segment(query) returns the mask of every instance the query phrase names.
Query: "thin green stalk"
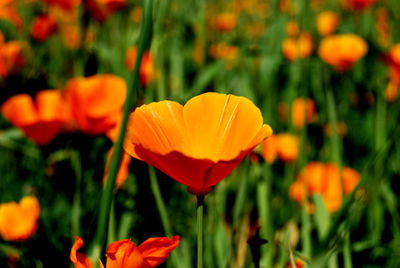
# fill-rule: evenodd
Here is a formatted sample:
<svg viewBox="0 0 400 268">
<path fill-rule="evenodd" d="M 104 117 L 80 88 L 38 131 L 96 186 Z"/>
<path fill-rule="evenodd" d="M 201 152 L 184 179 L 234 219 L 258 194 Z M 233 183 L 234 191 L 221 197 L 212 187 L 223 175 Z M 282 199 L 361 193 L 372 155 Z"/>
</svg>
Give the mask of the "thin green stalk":
<svg viewBox="0 0 400 268">
<path fill-rule="evenodd" d="M 203 268 L 203 235 L 203 224 L 204 204 L 204 196 L 199 195 L 201 196 L 196 196 L 197 200 L 197 268 Z"/>
<path fill-rule="evenodd" d="M 149 165 L 148 168 L 150 179 L 151 189 L 155 199 L 158 211 L 159 212 L 165 234 L 170 237 L 172 236 L 172 230 L 164 200 L 163 200 L 159 186 L 157 180 L 155 171 L 153 167 Z"/>
<path fill-rule="evenodd" d="M 156 175 L 155 170 L 152 166 L 149 165 L 148 168 L 150 179 L 151 189 L 155 199 L 157 207 L 161 220 L 165 234 L 169 237 L 173 237 L 171 225 L 169 218 L 167 209 L 160 190 L 159 184 L 158 184 Z M 171 257 L 173 264 L 174 262 L 174 267 L 181 267 L 180 256 L 178 255 L 179 250 L 176 250 L 171 253 Z"/>
<path fill-rule="evenodd" d="M 102 194 L 101 199 L 98 222 L 93 245 L 92 244 L 91 257 L 94 263 L 96 263 L 100 256 L 101 250 L 106 238 L 108 218 L 111 205 L 116 177 L 118 171 L 122 153 L 122 147 L 123 143 L 128 120 L 128 116 L 136 100 L 134 95 L 137 91 L 139 78 L 139 70 L 144 50 L 150 46 L 152 31 L 152 22 L 153 0 L 146 0 L 144 8 L 144 12 L 139 39 L 137 57 L 135 63 L 135 67 L 132 74 L 132 83 L 128 83 L 128 90 L 121 123 L 121 127 L 118 139 L 115 146 L 115 150 L 112 159 L 110 170 L 107 179 L 106 186 Z"/>
<path fill-rule="evenodd" d="M 112 242 L 116 241 L 116 224 L 115 213 L 114 200 L 113 198 L 111 206 L 109 219 L 108 230 L 107 244 L 109 244 Z"/>
<path fill-rule="evenodd" d="M 71 216 L 72 214 L 71 225 L 72 237 L 79 236 L 80 234 L 80 224 L 81 202 L 81 190 L 82 172 L 79 154 L 75 153 L 71 153 L 71 164 L 74 170 L 76 178 L 76 184 L 75 188 Z"/>
</svg>

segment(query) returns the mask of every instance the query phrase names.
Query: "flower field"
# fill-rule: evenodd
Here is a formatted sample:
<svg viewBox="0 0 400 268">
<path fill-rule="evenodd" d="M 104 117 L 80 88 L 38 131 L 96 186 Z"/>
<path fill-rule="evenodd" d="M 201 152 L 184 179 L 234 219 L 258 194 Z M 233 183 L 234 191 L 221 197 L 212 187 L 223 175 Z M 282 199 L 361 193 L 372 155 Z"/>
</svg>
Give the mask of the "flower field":
<svg viewBox="0 0 400 268">
<path fill-rule="evenodd" d="M 400 142 L 396 137 L 400 136 L 400 2 L 396 0 L 220 0 L 213 1 L 177 0 L 3 0 L 0 6 L 0 267 L 149 268 L 153 267 L 196 268 L 343 267 L 400 267 Z"/>
</svg>

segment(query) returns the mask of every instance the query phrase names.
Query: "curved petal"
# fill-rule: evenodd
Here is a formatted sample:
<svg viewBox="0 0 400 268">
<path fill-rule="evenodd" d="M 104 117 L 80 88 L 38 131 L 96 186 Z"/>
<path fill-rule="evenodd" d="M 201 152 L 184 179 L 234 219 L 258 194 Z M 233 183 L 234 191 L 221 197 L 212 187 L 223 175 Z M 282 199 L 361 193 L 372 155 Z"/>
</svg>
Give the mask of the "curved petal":
<svg viewBox="0 0 400 268">
<path fill-rule="evenodd" d="M 64 121 L 66 113 L 62 96 L 60 91 L 56 90 L 43 90 L 36 94 L 35 100 L 37 107 L 38 111 L 38 115 L 41 121 Z"/>
<path fill-rule="evenodd" d="M 135 244 L 128 239 L 124 239 L 122 240 L 116 241 L 112 243 L 108 246 L 106 255 L 107 259 L 106 268 L 123 268 L 127 267 L 134 268 L 147 268 L 149 267 L 145 262 L 143 257 L 141 253 L 138 249 Z"/>
<path fill-rule="evenodd" d="M 22 127 L 23 126 L 35 123 L 39 120 L 35 106 L 31 97 L 27 94 L 20 94 L 11 97 L 5 102 L 3 103 L 2 108 L 2 112 L 5 117 L 13 124 L 18 127 Z"/>
<path fill-rule="evenodd" d="M 165 261 L 168 257 L 171 251 L 178 247 L 180 240 L 180 236 L 174 236 L 170 239 L 166 237 L 160 237 L 150 238 L 145 241 L 140 245 L 138 247 L 139 251 L 141 252 L 143 256 L 145 261 L 151 266 L 149 267 L 155 267 L 159 265 Z"/>
<path fill-rule="evenodd" d="M 262 115 L 259 109 L 249 100 L 245 98 L 232 95 L 228 95 L 217 93 L 205 93 L 189 100 L 183 108 L 183 114 L 188 137 L 190 137 L 193 150 L 191 156 L 201 159 L 210 159 L 215 162 L 219 160 L 228 160 L 236 158 L 239 153 L 252 145 L 253 140 L 258 134 L 263 125 Z"/>
<path fill-rule="evenodd" d="M 77 237 L 76 236 L 75 241 L 71 249 L 70 255 L 70 259 L 76 268 L 91 268 L 92 266 L 90 260 L 85 254 L 76 252 L 83 246 L 83 241 L 81 237 Z"/>
</svg>

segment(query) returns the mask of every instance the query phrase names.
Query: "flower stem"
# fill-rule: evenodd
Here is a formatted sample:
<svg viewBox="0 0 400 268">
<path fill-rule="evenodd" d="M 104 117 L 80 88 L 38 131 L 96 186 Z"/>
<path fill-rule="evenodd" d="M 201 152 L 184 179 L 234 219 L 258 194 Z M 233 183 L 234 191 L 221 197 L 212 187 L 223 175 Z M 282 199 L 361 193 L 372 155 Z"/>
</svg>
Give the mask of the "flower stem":
<svg viewBox="0 0 400 268">
<path fill-rule="evenodd" d="M 204 210 L 203 212 L 204 206 L 204 196 L 200 195 L 197 196 L 197 268 L 203 268 L 203 218 Z"/>
<path fill-rule="evenodd" d="M 139 77 L 139 71 L 140 65 L 144 51 L 150 46 L 152 31 L 152 24 L 153 0 L 148 0 L 145 2 L 144 13 L 138 45 L 138 52 L 132 76 L 132 82 L 128 81 L 128 90 L 123 112 L 120 131 L 118 139 L 115 145 L 115 150 L 112 159 L 110 170 L 107 179 L 106 186 L 101 197 L 100 209 L 96 233 L 95 232 L 94 244 L 92 245 L 91 256 L 93 263 L 97 263 L 100 256 L 101 250 L 106 238 L 107 230 L 107 226 L 116 177 L 118 171 L 122 153 L 122 147 L 123 143 L 128 120 L 128 116 L 135 102 L 135 93 L 137 92 Z"/>
</svg>

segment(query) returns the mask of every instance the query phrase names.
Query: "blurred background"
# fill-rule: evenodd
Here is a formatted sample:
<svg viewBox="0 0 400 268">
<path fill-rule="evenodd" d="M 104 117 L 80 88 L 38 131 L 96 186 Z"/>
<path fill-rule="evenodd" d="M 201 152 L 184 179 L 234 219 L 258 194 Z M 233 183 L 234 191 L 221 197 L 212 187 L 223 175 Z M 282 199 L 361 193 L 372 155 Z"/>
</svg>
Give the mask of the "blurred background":
<svg viewBox="0 0 400 268">
<path fill-rule="evenodd" d="M 400 52 L 400 2 L 396 0 L 157 0 L 154 1 L 151 46 L 144 52 L 139 72 L 140 87 L 134 88 L 136 105 L 168 99 L 184 104 L 188 99 L 205 92 L 227 93 L 247 97 L 259 107 L 265 122 L 273 128 L 274 135 L 253 151 L 230 176 L 217 185 L 206 198 L 205 254 L 204 267 L 400 267 L 400 220 L 399 216 L 400 168 L 399 120 Z M 94 238 L 104 177 L 118 130 L 127 88 L 132 88 L 132 76 L 143 13 L 143 1 L 124 0 L 0 0 L 0 267 L 72 267 L 69 255 L 75 236 L 82 236 L 88 246 Z M 122 162 L 110 214 L 107 243 L 130 237 L 137 244 L 152 236 L 181 235 L 181 244 L 162 267 L 194 267 L 196 247 L 196 200 L 182 186 L 145 163 L 128 157 Z M 167 212 L 169 223 L 162 217 L 157 199 L 161 196 Z M 23 197 L 33 198 L 25 203 Z"/>
</svg>

